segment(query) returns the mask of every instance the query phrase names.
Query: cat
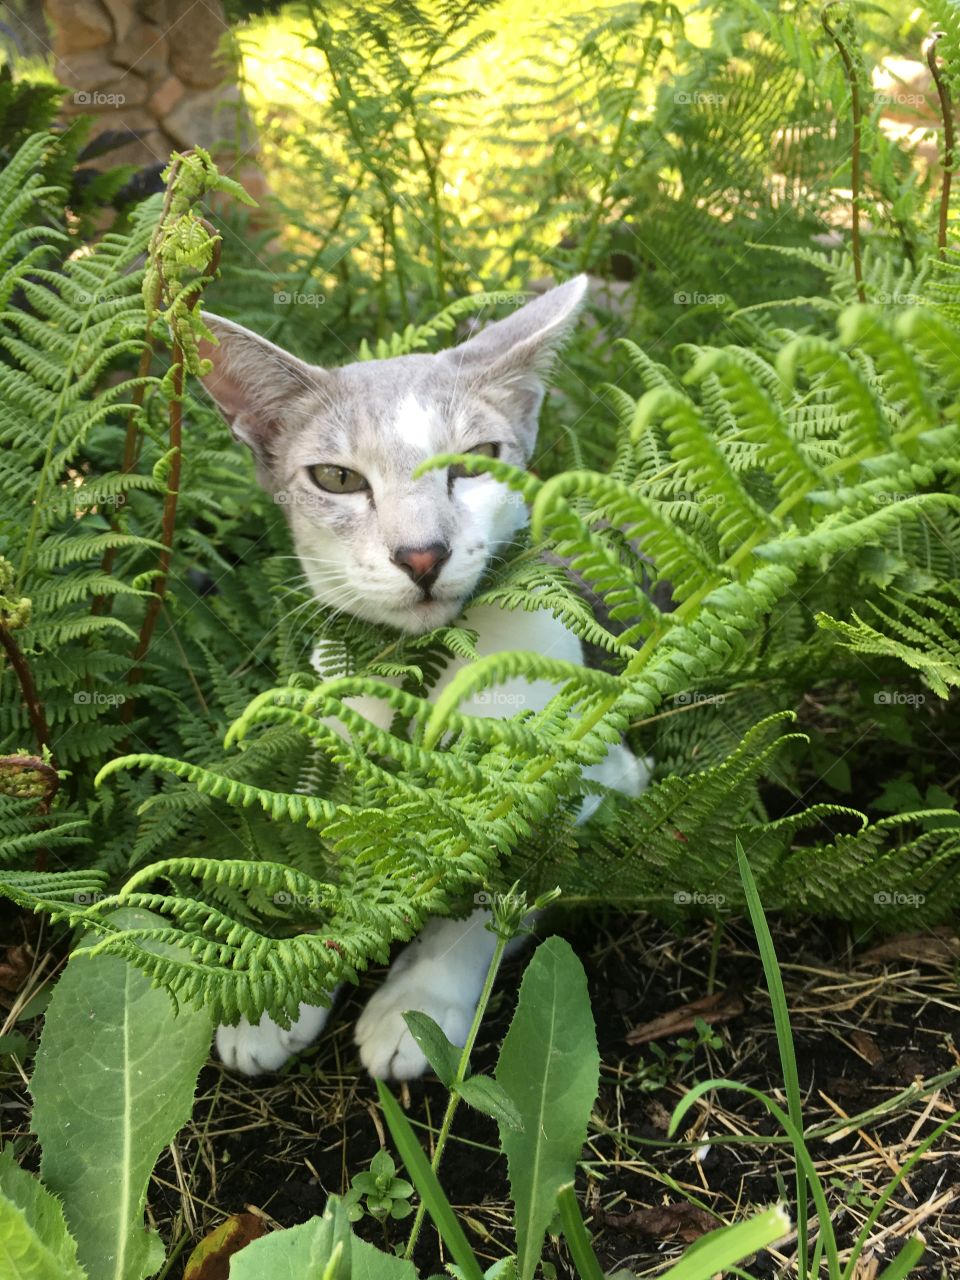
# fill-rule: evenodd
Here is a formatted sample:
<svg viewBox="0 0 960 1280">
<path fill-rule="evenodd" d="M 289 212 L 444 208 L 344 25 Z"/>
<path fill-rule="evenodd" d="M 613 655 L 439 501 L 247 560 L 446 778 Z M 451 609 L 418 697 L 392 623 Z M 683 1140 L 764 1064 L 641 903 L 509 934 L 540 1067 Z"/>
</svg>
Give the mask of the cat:
<svg viewBox="0 0 960 1280">
<path fill-rule="evenodd" d="M 287 513 L 293 543 L 313 594 L 323 605 L 412 634 L 423 633 L 462 617 L 477 634 L 480 655 L 511 649 L 530 650 L 581 663 L 580 640 L 547 611 L 505 611 L 489 604 L 470 608 L 469 602 L 492 558 L 510 544 L 527 518 L 516 494 L 489 475 L 468 476 L 458 467 L 411 477 L 418 463 L 440 452 L 478 453 L 526 467 L 532 455 L 548 371 L 584 302 L 588 280 L 581 276 L 551 290 L 439 355 L 414 354 L 325 369 L 309 365 L 234 322 L 203 313 L 216 342 L 201 342 L 201 356 L 213 363 L 203 382 L 234 434 L 253 451 L 259 481 Z M 375 1077 L 412 1078 L 424 1072 L 427 1063 L 401 1016 L 414 1008 L 433 1016 L 453 1043 L 463 1045 L 495 944 L 482 908 L 463 920 L 434 920 L 401 952 L 358 1020 L 355 1036 L 363 1066 Z M 276 1069 L 317 1037 L 330 1010 L 302 1003 L 299 1017 L 285 1030 L 268 1017 L 218 1028 L 217 1051 L 226 1065 L 248 1075 Z M 468 713 L 487 717 L 543 708 L 556 691 L 551 683 L 516 680 L 497 687 L 497 698 L 467 706 Z M 637 796 L 648 781 L 649 766 L 620 744 L 586 773 L 608 787 Z M 387 729 L 393 711 L 378 698 L 356 697 L 350 703 L 373 722 Z M 438 693 L 465 663 L 455 659 L 445 670 L 431 692 Z M 583 822 L 601 801 L 595 794 L 584 801 L 578 817 Z"/>
</svg>

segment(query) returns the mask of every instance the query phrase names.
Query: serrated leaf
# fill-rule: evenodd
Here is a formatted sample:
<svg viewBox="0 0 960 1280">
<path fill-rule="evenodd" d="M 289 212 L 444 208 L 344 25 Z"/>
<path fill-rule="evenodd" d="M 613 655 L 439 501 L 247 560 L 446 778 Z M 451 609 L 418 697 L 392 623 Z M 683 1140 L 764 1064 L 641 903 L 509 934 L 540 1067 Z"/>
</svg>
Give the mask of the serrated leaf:
<svg viewBox="0 0 960 1280">
<path fill-rule="evenodd" d="M 411 1034 L 437 1076 L 448 1088 L 452 1087 L 458 1070 L 461 1051 L 451 1043 L 439 1025 L 430 1016 L 418 1011 L 412 1011 L 402 1014 Z"/>
<path fill-rule="evenodd" d="M 502 1086 L 495 1079 L 482 1075 L 476 1075 L 468 1078 L 457 1087 L 457 1091 L 464 1101 L 473 1107 L 511 1129 L 518 1132 L 523 1130 L 523 1119 L 513 1102 Z"/>
<path fill-rule="evenodd" d="M 524 1127 L 522 1133 L 500 1123 L 500 1143 L 506 1155 L 516 1220 L 518 1273 L 521 1280 L 531 1280 L 539 1261 L 546 1229 L 554 1217 L 559 1190 L 571 1181 L 586 1138 L 588 1118 L 598 1091 L 599 1056 L 584 970 L 567 942 L 554 936 L 539 946 L 522 979 L 517 1009 L 503 1045 L 495 1076 L 515 1105 Z"/>
<path fill-rule="evenodd" d="M 158 1156 L 190 1116 L 197 1077 L 209 1051 L 212 1023 L 208 1013 L 185 1006 L 176 1015 L 168 992 L 152 987 L 149 978 L 116 956 L 73 957 L 58 982 L 47 1011 L 31 1087 L 34 1099 L 33 1126 L 42 1144 L 41 1180 L 63 1200 L 66 1219 L 77 1242 L 79 1260 L 97 1280 L 142 1280 L 162 1266 L 163 1250 L 156 1233 L 144 1230 L 143 1214 L 148 1182 Z M 145 927 L 164 922 L 145 911 L 122 910 L 109 917 L 119 927 Z"/>
<path fill-rule="evenodd" d="M 78 1264 L 76 1243 L 69 1234 L 60 1202 L 33 1176 L 16 1165 L 11 1148 L 7 1147 L 0 1155 L 0 1275 L 5 1280 L 86 1280 L 86 1273 Z"/>
</svg>

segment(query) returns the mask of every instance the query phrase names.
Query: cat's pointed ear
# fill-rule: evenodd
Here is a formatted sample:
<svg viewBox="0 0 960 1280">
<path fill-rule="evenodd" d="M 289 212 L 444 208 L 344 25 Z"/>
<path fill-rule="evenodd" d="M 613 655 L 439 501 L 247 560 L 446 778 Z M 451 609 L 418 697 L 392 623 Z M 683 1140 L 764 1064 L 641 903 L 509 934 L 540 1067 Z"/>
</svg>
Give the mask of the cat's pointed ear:
<svg viewBox="0 0 960 1280">
<path fill-rule="evenodd" d="M 305 392 L 316 391 L 323 373 L 237 323 L 203 311 L 201 318 L 216 341 L 200 340 L 199 356 L 212 362 L 212 368 L 201 380 L 222 413 L 235 437 L 250 446 L 258 457 L 266 456 L 292 404 Z"/>
<path fill-rule="evenodd" d="M 546 381 L 558 351 L 569 335 L 586 298 L 588 283 L 587 276 L 582 274 L 528 303 L 511 315 L 490 325 L 464 343 L 444 354 L 488 395 L 493 397 L 532 449 L 536 434 L 537 419 L 544 394 Z"/>
</svg>

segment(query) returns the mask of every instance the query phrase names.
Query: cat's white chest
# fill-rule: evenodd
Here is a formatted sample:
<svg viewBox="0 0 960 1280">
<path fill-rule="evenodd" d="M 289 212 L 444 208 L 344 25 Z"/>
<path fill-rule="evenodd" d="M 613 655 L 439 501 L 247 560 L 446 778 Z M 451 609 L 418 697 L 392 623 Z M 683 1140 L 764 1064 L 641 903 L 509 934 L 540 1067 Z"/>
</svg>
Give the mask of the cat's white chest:
<svg viewBox="0 0 960 1280">
<path fill-rule="evenodd" d="M 578 664 L 583 661 L 580 640 L 547 611 L 507 611 L 495 605 L 481 605 L 467 611 L 462 624 L 477 633 L 477 651 L 482 658 L 506 650 L 523 650 Z M 473 694 L 460 709 L 465 714 L 486 718 L 507 718 L 522 711 L 541 711 L 557 691 L 557 685 L 544 680 L 530 681 L 517 677 Z M 388 728 L 393 718 L 393 709 L 381 699 L 362 696 L 345 700 L 351 707 L 382 729 Z M 470 661 L 456 657 L 448 665 L 430 691 L 432 701 Z M 312 663 L 322 678 L 325 674 L 315 653 Z M 399 679 L 390 679 L 388 683 L 399 685 Z"/>
</svg>

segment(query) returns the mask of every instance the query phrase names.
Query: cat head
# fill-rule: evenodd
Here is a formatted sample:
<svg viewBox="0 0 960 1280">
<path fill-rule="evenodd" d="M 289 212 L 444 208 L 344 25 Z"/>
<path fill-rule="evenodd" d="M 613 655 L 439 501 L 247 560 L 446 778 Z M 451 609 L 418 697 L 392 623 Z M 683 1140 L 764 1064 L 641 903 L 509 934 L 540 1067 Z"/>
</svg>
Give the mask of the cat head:
<svg viewBox="0 0 960 1280">
<path fill-rule="evenodd" d="M 218 343 L 201 342 L 201 355 L 213 363 L 203 381 L 234 433 L 254 453 L 260 482 L 286 512 L 297 552 L 314 595 L 324 605 L 416 634 L 453 620 L 474 591 L 492 555 L 512 539 L 527 517 L 517 495 L 488 475 L 467 476 L 452 469 L 430 471 L 414 480 L 415 467 L 435 454 L 477 452 L 525 467 L 534 449 L 545 376 L 584 299 L 587 277 L 581 276 L 550 291 L 457 346 L 436 355 L 415 354 L 326 369 L 310 365 L 239 325 L 207 313 L 202 316 Z"/>
</svg>

